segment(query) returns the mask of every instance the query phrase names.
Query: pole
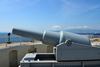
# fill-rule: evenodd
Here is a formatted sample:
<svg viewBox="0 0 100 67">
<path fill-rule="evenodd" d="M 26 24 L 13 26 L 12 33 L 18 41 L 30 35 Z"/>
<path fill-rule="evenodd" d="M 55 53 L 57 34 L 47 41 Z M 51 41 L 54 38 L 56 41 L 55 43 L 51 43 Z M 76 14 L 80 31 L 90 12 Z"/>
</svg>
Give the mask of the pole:
<svg viewBox="0 0 100 67">
<path fill-rule="evenodd" d="M 20 37 L 20 46 L 21 44 L 21 35 Z"/>
</svg>

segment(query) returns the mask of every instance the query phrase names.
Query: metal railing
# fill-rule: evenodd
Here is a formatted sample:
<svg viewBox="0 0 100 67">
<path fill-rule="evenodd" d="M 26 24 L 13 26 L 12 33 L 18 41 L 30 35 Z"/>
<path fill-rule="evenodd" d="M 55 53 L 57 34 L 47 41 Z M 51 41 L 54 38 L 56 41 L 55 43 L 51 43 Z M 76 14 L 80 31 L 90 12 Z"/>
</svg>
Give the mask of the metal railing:
<svg viewBox="0 0 100 67">
<path fill-rule="evenodd" d="M 5 36 L 0 36 L 0 48 L 7 47 L 11 46 L 24 44 L 29 43 L 31 43 L 33 40 L 32 39 L 24 38 L 26 37 L 16 36 L 10 36 L 10 41 L 11 43 L 7 42 L 9 41 L 8 38 L 8 36 L 7 35 Z M 31 42 L 30 42 L 30 41 L 31 41 Z"/>
</svg>

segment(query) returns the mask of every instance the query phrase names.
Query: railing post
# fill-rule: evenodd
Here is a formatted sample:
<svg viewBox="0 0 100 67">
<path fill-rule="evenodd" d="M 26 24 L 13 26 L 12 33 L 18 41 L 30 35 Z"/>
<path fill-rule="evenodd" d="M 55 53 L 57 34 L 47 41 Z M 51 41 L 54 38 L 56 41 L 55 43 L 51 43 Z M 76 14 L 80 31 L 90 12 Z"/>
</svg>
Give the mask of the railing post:
<svg viewBox="0 0 100 67">
<path fill-rule="evenodd" d="M 21 40 L 22 40 L 20 35 L 20 46 L 21 44 Z"/>
<path fill-rule="evenodd" d="M 84 67 L 84 62 L 81 62 L 82 67 Z"/>
<path fill-rule="evenodd" d="M 5 37 L 6 43 L 6 48 L 7 46 L 7 36 Z"/>
</svg>

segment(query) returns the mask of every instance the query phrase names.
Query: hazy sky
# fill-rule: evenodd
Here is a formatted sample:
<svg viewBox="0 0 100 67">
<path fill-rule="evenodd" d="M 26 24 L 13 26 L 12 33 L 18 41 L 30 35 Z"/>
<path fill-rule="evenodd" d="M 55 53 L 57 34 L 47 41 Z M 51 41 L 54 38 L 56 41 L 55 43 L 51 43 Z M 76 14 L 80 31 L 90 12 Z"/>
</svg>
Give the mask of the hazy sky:
<svg viewBox="0 0 100 67">
<path fill-rule="evenodd" d="M 12 28 L 16 27 L 17 28 L 22 28 L 27 29 L 40 31 L 47 30 L 61 30 L 83 28 L 100 29 L 100 0 L 0 0 L 0 32 L 11 32 Z"/>
</svg>

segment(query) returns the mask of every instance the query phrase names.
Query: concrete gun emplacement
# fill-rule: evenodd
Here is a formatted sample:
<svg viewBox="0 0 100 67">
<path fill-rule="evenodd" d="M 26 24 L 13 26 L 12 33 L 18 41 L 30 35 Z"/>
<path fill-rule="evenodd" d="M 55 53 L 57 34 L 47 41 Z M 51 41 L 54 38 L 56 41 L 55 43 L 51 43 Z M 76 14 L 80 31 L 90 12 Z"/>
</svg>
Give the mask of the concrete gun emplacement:
<svg viewBox="0 0 100 67">
<path fill-rule="evenodd" d="M 62 32 L 64 31 L 58 32 L 54 32 L 46 31 L 42 32 L 44 33 L 40 32 L 27 30 L 23 29 L 13 28 L 13 29 L 12 33 L 17 35 L 29 38 L 38 40 L 42 41 L 42 43 L 49 45 L 51 45 L 57 48 L 54 49 L 55 54 L 54 52 L 54 54 L 57 61 L 73 61 L 71 60 L 78 61 L 83 61 L 81 60 L 85 61 L 86 59 L 86 61 L 90 60 L 88 61 L 93 60 L 100 60 L 100 48 L 94 47 L 91 46 L 90 39 L 86 36 L 72 33 L 68 32 Z"/>
</svg>

